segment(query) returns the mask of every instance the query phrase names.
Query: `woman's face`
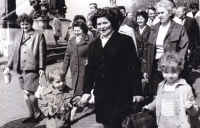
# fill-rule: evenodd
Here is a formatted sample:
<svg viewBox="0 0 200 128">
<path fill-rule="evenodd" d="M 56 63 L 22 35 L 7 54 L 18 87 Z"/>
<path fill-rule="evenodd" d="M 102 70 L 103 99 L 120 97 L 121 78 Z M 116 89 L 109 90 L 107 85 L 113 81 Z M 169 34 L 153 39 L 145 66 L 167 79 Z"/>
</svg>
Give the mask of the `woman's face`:
<svg viewBox="0 0 200 128">
<path fill-rule="evenodd" d="M 20 25 L 24 32 L 29 32 L 31 30 L 32 26 L 30 22 L 25 21 L 21 21 L 20 24 Z"/>
<path fill-rule="evenodd" d="M 101 18 L 97 18 L 97 28 L 102 36 L 107 37 L 113 30 L 113 28 L 110 21 L 105 17 L 99 17 Z"/>
<path fill-rule="evenodd" d="M 156 11 L 157 13 L 158 18 L 159 17 L 161 23 L 167 23 L 170 19 L 171 13 L 164 7 L 157 7 Z"/>
<path fill-rule="evenodd" d="M 75 37 L 82 37 L 83 33 L 83 31 L 80 26 L 74 26 L 74 31 Z"/>
<path fill-rule="evenodd" d="M 145 21 L 144 17 L 140 16 L 137 16 L 137 22 L 139 26 L 141 26 L 145 25 Z"/>
</svg>

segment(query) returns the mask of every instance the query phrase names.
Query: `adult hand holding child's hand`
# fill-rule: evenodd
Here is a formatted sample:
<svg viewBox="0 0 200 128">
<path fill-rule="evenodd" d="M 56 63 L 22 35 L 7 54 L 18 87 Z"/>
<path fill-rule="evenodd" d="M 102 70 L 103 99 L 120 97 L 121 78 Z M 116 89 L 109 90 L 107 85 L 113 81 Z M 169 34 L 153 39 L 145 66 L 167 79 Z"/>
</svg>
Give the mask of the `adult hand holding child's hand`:
<svg viewBox="0 0 200 128">
<path fill-rule="evenodd" d="M 80 101 L 80 105 L 83 106 L 85 106 L 86 102 L 87 104 L 89 100 L 91 95 L 89 94 L 84 94 L 81 99 Z"/>
<path fill-rule="evenodd" d="M 184 108 L 187 110 L 191 108 L 193 104 L 192 101 L 188 100 L 185 105 Z"/>
</svg>

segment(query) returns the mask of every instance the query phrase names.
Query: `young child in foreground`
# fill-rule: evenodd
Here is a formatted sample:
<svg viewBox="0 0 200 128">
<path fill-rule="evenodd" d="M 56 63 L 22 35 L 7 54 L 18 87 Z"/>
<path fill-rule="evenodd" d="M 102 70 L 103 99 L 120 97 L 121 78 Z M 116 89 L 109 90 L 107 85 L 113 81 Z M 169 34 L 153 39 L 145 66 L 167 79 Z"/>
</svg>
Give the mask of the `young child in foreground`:
<svg viewBox="0 0 200 128">
<path fill-rule="evenodd" d="M 69 128 L 70 127 L 69 122 L 70 124 L 70 113 L 72 105 L 69 103 L 72 97 L 71 90 L 67 85 L 66 87 L 65 76 L 65 75 L 62 69 L 60 68 L 52 68 L 47 75 L 48 88 L 44 90 L 42 99 L 41 108 L 42 111 L 47 118 L 46 124 L 46 128 L 58 128 L 65 127 Z"/>
<path fill-rule="evenodd" d="M 164 79 L 159 85 L 158 88 L 157 92 L 157 96 L 153 102 L 143 107 L 143 109 L 148 109 L 152 111 L 156 108 L 156 112 L 157 122 L 158 128 L 191 128 L 190 123 L 188 119 L 188 115 L 194 116 L 198 111 L 198 107 L 194 100 L 194 98 L 191 87 L 188 84 L 185 80 L 179 77 L 180 72 L 183 70 L 184 58 L 180 56 L 176 53 L 165 53 L 160 59 L 158 63 L 158 69 L 162 72 Z"/>
</svg>

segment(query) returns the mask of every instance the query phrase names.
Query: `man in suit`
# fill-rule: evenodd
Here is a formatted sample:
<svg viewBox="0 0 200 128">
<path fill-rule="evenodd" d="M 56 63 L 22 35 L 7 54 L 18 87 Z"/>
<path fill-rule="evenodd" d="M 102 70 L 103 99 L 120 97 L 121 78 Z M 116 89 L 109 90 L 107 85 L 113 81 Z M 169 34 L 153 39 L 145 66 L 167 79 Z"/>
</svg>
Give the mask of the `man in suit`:
<svg viewBox="0 0 200 128">
<path fill-rule="evenodd" d="M 189 39 L 189 43 L 188 50 L 189 58 L 187 64 L 191 65 L 195 65 L 193 63 L 195 53 L 197 46 L 199 46 L 200 45 L 199 38 L 199 27 L 196 20 L 187 16 L 186 15 L 186 7 L 182 6 L 181 6 L 177 8 L 176 12 L 176 16 L 181 19 L 182 23 L 182 25 L 183 25 L 185 29 Z"/>
</svg>

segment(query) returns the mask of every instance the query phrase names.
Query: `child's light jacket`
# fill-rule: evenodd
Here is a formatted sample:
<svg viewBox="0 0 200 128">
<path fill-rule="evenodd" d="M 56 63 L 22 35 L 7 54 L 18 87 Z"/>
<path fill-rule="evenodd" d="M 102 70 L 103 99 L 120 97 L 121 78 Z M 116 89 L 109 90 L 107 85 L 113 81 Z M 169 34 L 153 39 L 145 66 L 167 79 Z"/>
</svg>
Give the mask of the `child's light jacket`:
<svg viewBox="0 0 200 128">
<path fill-rule="evenodd" d="M 47 118 L 46 127 L 47 128 L 58 128 L 66 126 L 68 126 L 70 113 L 71 107 L 70 109 L 69 103 L 72 97 L 72 94 L 69 88 L 66 85 L 65 87 L 62 91 L 58 92 L 50 85 L 49 86 L 46 90 L 44 90 L 41 103 L 41 110 Z M 50 116 L 49 113 L 49 108 L 53 108 L 55 110 L 55 114 L 54 116 Z"/>
<path fill-rule="evenodd" d="M 193 93 L 191 88 L 184 79 L 181 78 L 179 82 L 178 83 L 174 83 L 176 84 L 175 91 L 175 105 L 173 106 L 176 106 L 175 111 L 176 120 L 177 128 L 191 128 L 189 119 L 187 115 L 194 116 L 198 111 L 198 107 L 194 100 L 194 98 Z M 156 107 L 156 110 L 157 124 L 163 123 L 158 121 L 160 121 L 161 111 L 161 104 L 162 102 L 161 95 L 164 91 L 164 86 L 166 82 L 166 80 L 164 80 L 159 84 L 156 98 L 153 102 L 148 105 L 148 107 L 150 110 L 154 110 Z M 184 107 L 186 103 L 189 100 L 193 102 L 193 106 L 190 108 L 192 109 L 186 110 Z"/>
</svg>

